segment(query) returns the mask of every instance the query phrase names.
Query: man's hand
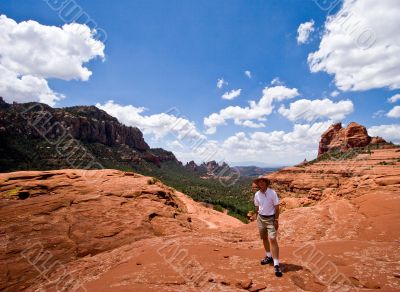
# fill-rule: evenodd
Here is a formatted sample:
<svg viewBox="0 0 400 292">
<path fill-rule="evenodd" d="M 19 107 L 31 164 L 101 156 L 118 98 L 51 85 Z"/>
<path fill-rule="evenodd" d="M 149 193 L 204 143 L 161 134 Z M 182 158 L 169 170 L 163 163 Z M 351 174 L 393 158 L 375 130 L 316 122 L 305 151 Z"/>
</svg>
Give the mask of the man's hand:
<svg viewBox="0 0 400 292">
<path fill-rule="evenodd" d="M 278 231 L 279 225 L 279 221 L 278 220 L 274 220 L 274 226 L 276 230 L 277 231 Z"/>
</svg>

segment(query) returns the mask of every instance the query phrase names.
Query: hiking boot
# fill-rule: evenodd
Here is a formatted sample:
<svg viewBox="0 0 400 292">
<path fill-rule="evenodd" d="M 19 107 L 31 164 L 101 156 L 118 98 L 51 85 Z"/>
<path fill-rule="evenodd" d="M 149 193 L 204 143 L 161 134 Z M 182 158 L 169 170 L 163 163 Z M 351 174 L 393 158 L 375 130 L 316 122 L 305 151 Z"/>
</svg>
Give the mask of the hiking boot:
<svg viewBox="0 0 400 292">
<path fill-rule="evenodd" d="M 283 274 L 282 273 L 279 265 L 275 265 L 274 268 L 276 277 L 282 277 Z"/>
<path fill-rule="evenodd" d="M 272 257 L 269 257 L 267 256 L 263 259 L 262 259 L 260 263 L 262 264 L 260 265 L 264 265 L 272 263 L 273 261 Z"/>
</svg>

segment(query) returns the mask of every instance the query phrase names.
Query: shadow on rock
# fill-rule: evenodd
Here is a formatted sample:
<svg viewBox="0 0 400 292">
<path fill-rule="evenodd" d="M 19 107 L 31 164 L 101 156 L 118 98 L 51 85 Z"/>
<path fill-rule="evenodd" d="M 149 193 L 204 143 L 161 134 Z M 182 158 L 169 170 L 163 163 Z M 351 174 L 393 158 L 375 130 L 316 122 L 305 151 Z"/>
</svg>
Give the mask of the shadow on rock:
<svg viewBox="0 0 400 292">
<path fill-rule="evenodd" d="M 286 273 L 289 272 L 295 272 L 301 270 L 303 270 L 303 267 L 298 265 L 287 263 L 281 263 L 281 266 L 282 272 Z"/>
</svg>

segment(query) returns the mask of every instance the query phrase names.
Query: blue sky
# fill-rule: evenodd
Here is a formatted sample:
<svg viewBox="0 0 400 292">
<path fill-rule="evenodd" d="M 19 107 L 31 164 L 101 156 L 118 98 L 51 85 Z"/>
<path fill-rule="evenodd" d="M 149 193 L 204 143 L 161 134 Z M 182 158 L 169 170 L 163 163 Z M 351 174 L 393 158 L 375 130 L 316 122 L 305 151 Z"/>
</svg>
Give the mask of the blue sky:
<svg viewBox="0 0 400 292">
<path fill-rule="evenodd" d="M 387 81 L 387 70 L 380 69 L 383 61 L 360 62 L 356 58 L 346 63 L 346 71 L 360 72 L 369 66 L 378 68 L 375 75 L 381 74 L 381 78 L 368 85 L 368 73 L 355 77 L 356 81 L 349 81 L 353 75 L 335 79 L 341 69 L 340 60 L 332 59 L 321 46 L 322 38 L 333 43 L 336 35 L 350 33 L 343 28 L 336 28 L 333 21 L 330 35 L 326 30 L 327 14 L 337 16 L 344 8 L 354 13 L 353 19 L 364 17 L 363 5 L 340 3 L 328 12 L 319 6 L 330 1 L 309 0 L 217 1 L 74 1 L 70 2 L 87 14 L 107 35 L 104 45 L 104 58 L 94 52 L 89 62 L 82 61 L 81 65 L 88 68 L 93 74 L 86 81 L 77 75 L 71 78 L 63 78 L 60 73 L 41 75 L 31 70 L 30 74 L 46 80 L 51 91 L 62 94 L 63 98 L 55 102 L 56 107 L 98 104 L 125 123 L 142 128 L 150 145 L 162 147 L 174 151 L 182 161 L 193 159 L 199 162 L 203 160 L 178 133 L 157 132 L 157 125 L 152 123 L 162 113 L 174 108 L 178 110 L 184 119 L 193 124 L 198 135 L 205 139 L 204 146 L 208 149 L 215 147 L 223 151 L 214 158 L 236 164 L 283 165 L 298 162 L 301 157 L 312 158 L 315 154 L 319 134 L 329 122 L 341 121 L 345 124 L 353 120 L 369 128 L 376 127 L 372 132 L 384 129 L 383 137 L 400 142 L 398 114 L 387 115 L 397 104 L 388 102 L 388 98 L 400 93 L 398 80 Z M 263 127 L 253 128 L 235 124 L 233 118 L 226 118 L 223 124 L 218 124 L 215 133 L 206 132 L 205 118 L 230 106 L 245 108 L 250 100 L 259 101 L 263 95 L 263 88 L 275 86 L 297 89 L 298 95 L 274 101 L 272 113 L 250 120 L 256 123 L 263 123 Z M 50 8 L 47 1 L 29 0 L 6 0 L 0 2 L 0 13 L 18 23 L 29 20 L 33 20 L 44 26 L 56 26 L 60 28 L 71 19 Z M 332 102 L 351 101 L 353 108 L 344 110 L 343 117 L 335 118 L 328 114 L 306 119 L 299 117 L 290 119 L 277 111 L 282 106 L 288 109 L 290 104 L 302 99 L 312 101 L 327 98 Z M 377 47 L 393 40 L 393 36 L 383 36 L 382 31 L 389 31 L 386 27 L 374 27 L 367 15 L 362 21 L 364 28 L 371 29 L 376 40 L 372 48 L 363 49 L 373 58 Z M 326 123 L 316 132 L 304 134 L 304 139 L 312 139 L 300 147 L 294 147 L 301 137 L 294 139 L 283 138 L 286 133 L 295 133 L 295 124 L 311 126 L 316 123 Z M 327 60 L 318 72 L 312 73 L 308 54 L 319 51 Z M 299 25 L 311 21 L 315 24 L 304 44 L 297 41 Z M 384 0 L 381 8 L 383 12 L 399 8 L 399 4 L 389 0 Z M 240 96 L 230 100 L 220 98 L 224 93 L 241 88 Z M 141 120 L 129 118 L 129 110 L 145 107 L 139 114 Z M 357 43 L 352 45 L 350 40 L 343 57 L 358 51 Z M 394 52 L 392 74 L 399 74 L 398 58 Z M 107 108 L 105 103 L 112 99 L 119 107 Z M 219 89 L 216 85 L 221 77 L 228 83 Z M 398 27 L 389 15 L 387 27 Z M 390 57 L 389 53 L 381 50 L 377 57 Z M 260 132 L 267 134 L 260 140 L 253 134 Z M 271 141 L 274 132 L 282 141 Z M 336 52 L 342 48 L 334 42 L 330 47 L 336 48 Z M 279 78 L 280 83 L 270 84 L 274 78 Z M 247 70 L 251 72 L 251 79 L 243 73 Z M 337 96 L 330 96 L 333 91 L 341 91 Z M 245 133 L 238 139 L 232 139 L 239 133 Z M 241 143 L 252 145 L 251 150 Z M 9 92 L 0 89 L 3 95 Z M 279 143 L 285 144 L 279 150 Z"/>
</svg>

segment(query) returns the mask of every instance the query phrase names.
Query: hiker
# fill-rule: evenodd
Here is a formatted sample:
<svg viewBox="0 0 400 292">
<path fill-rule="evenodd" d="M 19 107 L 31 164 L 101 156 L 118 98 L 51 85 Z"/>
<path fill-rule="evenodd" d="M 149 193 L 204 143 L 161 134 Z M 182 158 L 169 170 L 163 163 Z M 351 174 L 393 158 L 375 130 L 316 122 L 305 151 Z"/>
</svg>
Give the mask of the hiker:
<svg viewBox="0 0 400 292">
<path fill-rule="evenodd" d="M 265 258 L 261 260 L 261 265 L 272 264 L 273 262 L 275 274 L 278 278 L 282 276 L 279 261 L 279 248 L 277 240 L 277 232 L 279 225 L 279 199 L 276 193 L 273 189 L 269 188 L 271 183 L 269 179 L 264 177 L 260 177 L 253 181 L 259 188 L 254 197 L 254 203 L 257 208 L 257 224 L 259 231 L 266 253 Z"/>
</svg>

